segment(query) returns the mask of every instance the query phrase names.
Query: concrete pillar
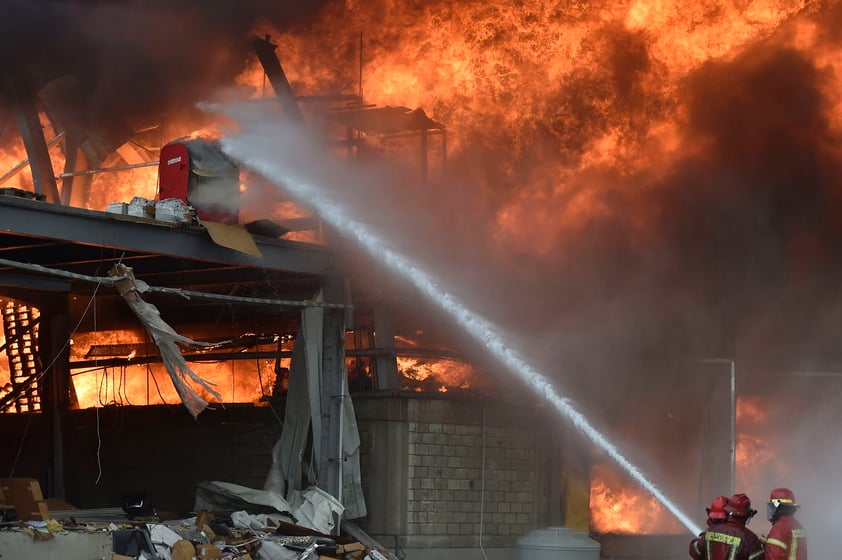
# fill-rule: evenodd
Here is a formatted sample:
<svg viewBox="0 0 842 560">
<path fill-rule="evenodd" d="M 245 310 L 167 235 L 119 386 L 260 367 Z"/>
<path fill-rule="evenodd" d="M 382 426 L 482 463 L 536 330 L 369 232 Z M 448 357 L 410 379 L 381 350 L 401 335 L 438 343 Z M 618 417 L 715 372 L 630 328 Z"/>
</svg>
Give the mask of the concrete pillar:
<svg viewBox="0 0 842 560">
<path fill-rule="evenodd" d="M 377 304 L 374 310 L 374 322 L 376 355 L 375 360 L 376 368 L 376 389 L 381 390 L 400 390 L 400 384 L 397 366 L 394 332 L 393 313 L 382 304 Z"/>
<path fill-rule="evenodd" d="M 39 327 L 38 347 L 43 368 L 42 410 L 48 420 L 50 471 L 48 495 L 66 499 L 66 481 L 65 458 L 67 446 L 67 424 L 70 395 L 69 344 L 70 330 L 68 316 L 69 301 L 66 295 L 47 298 L 40 306 L 41 320 Z"/>
</svg>

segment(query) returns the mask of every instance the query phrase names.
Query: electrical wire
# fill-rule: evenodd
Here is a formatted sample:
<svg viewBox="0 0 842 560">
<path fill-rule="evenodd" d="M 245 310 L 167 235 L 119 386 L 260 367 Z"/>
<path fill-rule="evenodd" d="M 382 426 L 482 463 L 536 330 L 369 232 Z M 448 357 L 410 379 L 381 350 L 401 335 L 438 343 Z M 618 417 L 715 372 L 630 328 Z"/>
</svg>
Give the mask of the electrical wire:
<svg viewBox="0 0 842 560">
<path fill-rule="evenodd" d="M 216 301 L 233 302 L 263 305 L 274 305 L 284 307 L 312 307 L 339 308 L 343 309 L 352 308 L 352 305 L 344 303 L 335 303 L 312 300 L 283 300 L 247 297 L 195 291 L 145 285 L 143 290 L 153 293 L 160 293 L 179 296 L 186 299 L 202 299 Z M 104 277 L 85 275 L 62 270 L 45 267 L 41 265 L 26 263 L 0 258 L 0 265 L 67 278 L 95 283 L 102 285 L 112 286 L 118 281 L 125 279 L 125 276 Z"/>
<path fill-rule="evenodd" d="M 98 485 L 102 475 L 101 450 L 102 443 L 100 427 L 99 408 L 101 407 L 95 407 L 96 424 L 97 444 L 96 456 L 98 468 L 98 474 L 94 485 Z M 94 301 L 93 306 L 93 332 L 98 333 L 97 320 L 96 305 Z M 107 376 L 107 372 L 104 367 L 103 372 L 103 377 Z M 98 289 L 100 284 L 96 284 Z"/>
<path fill-rule="evenodd" d="M 99 411 L 100 407 L 95 407 L 96 422 L 97 444 L 97 449 L 96 454 L 98 469 L 98 475 L 95 481 L 96 486 L 99 483 L 102 475 L 101 450 L 101 445 L 102 441 L 101 439 L 100 424 Z"/>
<path fill-rule="evenodd" d="M 482 415 L 482 455 L 481 478 L 480 501 L 479 541 L 479 546 L 484 559 L 488 560 L 483 544 L 485 492 L 486 466 L 486 402 L 483 398 Z"/>
<path fill-rule="evenodd" d="M 149 376 L 152 380 L 155 385 L 156 391 L 160 399 L 162 404 L 168 404 L 164 398 L 162 394 L 156 378 L 154 372 L 147 363 L 147 372 Z"/>
</svg>

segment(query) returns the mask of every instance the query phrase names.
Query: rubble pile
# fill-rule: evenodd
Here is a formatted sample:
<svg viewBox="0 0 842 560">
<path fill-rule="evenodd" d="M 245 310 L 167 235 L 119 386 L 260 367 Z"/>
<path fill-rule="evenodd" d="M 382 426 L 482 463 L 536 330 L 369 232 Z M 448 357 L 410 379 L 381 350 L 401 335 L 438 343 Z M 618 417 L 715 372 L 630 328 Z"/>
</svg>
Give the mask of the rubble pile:
<svg viewBox="0 0 842 560">
<path fill-rule="evenodd" d="M 49 558 L 45 543 L 52 541 L 87 539 L 100 543 L 100 553 L 95 558 L 60 542 L 52 544 L 61 549 L 61 558 L 69 560 L 279 560 L 324 560 L 330 558 L 349 560 L 386 560 L 391 554 L 361 543 L 355 537 L 332 534 L 337 511 L 330 498 L 317 489 L 300 500 L 298 507 L 289 507 L 279 494 L 221 482 L 202 482 L 197 492 L 197 505 L 206 505 L 208 509 L 198 509 L 195 516 L 173 519 L 167 514 L 158 514 L 144 499 L 118 508 L 48 510 L 41 496 L 38 481 L 31 479 L 4 479 L 15 483 L 0 483 L 0 488 L 17 488 L 11 499 L 0 499 L 3 514 L 0 541 L 4 534 L 17 533 L 25 537 L 27 545 L 20 558 Z M 12 552 L 8 559 L 14 560 L 18 557 Z"/>
</svg>

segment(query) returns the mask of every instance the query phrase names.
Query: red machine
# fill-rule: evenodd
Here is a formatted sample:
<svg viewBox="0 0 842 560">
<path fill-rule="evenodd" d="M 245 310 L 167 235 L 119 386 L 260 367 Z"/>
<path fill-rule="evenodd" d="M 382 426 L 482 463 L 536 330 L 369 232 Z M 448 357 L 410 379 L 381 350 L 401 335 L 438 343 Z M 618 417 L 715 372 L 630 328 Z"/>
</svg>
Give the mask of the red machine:
<svg viewBox="0 0 842 560">
<path fill-rule="evenodd" d="M 238 222 L 240 203 L 240 190 L 239 167 L 223 153 L 216 142 L 203 139 L 193 139 L 165 145 L 161 151 L 159 165 L 159 200 L 172 198 L 179 199 L 194 208 L 198 217 L 204 220 L 234 224 Z"/>
</svg>

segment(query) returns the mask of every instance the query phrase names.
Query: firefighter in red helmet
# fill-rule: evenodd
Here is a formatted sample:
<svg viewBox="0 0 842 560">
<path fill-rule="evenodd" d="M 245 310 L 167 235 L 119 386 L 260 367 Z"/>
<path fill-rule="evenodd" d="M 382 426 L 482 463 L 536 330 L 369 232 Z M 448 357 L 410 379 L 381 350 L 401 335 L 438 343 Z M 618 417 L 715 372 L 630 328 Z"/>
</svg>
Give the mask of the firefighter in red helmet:
<svg viewBox="0 0 842 560">
<path fill-rule="evenodd" d="M 745 523 L 732 516 L 728 511 L 734 508 L 729 499 L 724 496 L 719 496 L 713 500 L 708 510 L 708 529 L 690 542 L 689 553 L 694 560 L 759 560 L 763 558 L 763 549 L 759 539 L 755 534 L 745 527 Z"/>
<path fill-rule="evenodd" d="M 775 488 L 770 493 L 770 498 L 767 504 L 767 516 L 772 525 L 769 534 L 765 540 L 765 549 L 766 559 L 775 560 L 807 560 L 807 549 L 806 534 L 804 528 L 795 517 L 795 513 L 799 507 L 791 490 L 787 488 Z"/>
<path fill-rule="evenodd" d="M 728 506 L 728 498 L 724 496 L 717 496 L 712 502 L 710 507 L 705 509 L 708 515 L 707 523 L 708 527 L 716 523 L 727 521 L 727 512 L 725 508 Z"/>
<path fill-rule="evenodd" d="M 753 516 L 756 515 L 757 511 L 751 508 L 751 500 L 746 494 L 742 493 L 732 495 L 729 499 L 729 503 L 726 507 L 726 511 L 731 519 L 746 526 Z"/>
</svg>

